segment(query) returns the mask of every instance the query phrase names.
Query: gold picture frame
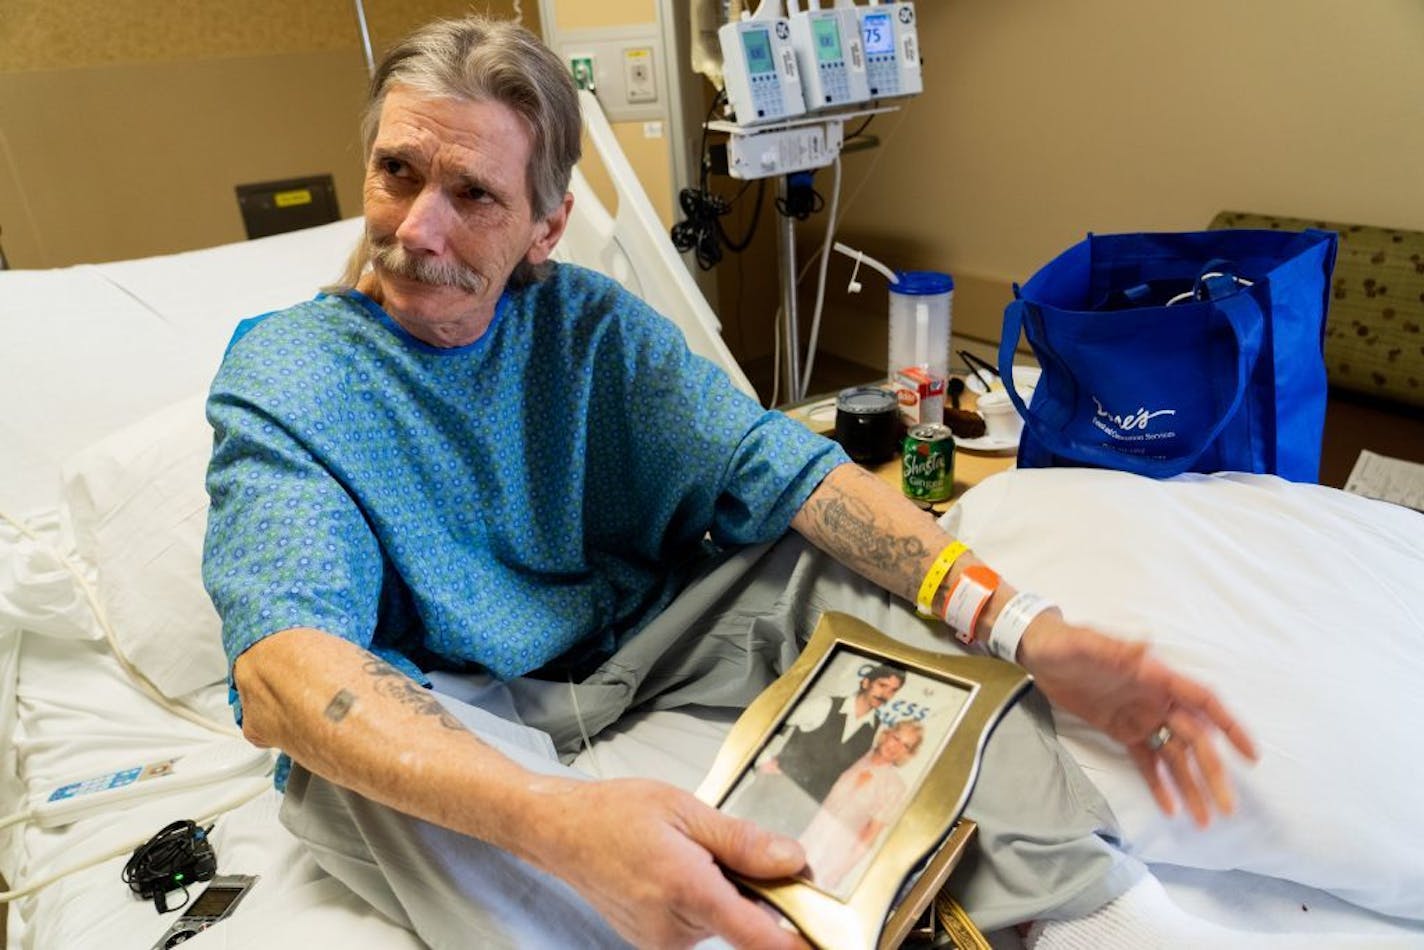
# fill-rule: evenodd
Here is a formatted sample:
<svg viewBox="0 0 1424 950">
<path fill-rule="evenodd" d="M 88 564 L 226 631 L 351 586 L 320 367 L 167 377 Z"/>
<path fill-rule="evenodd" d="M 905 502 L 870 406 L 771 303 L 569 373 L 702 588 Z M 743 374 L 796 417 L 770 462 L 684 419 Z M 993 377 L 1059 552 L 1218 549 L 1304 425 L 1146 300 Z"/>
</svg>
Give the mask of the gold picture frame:
<svg viewBox="0 0 1424 950">
<path fill-rule="evenodd" d="M 896 947 L 948 877 L 973 832 L 973 822 L 957 822 L 976 779 L 983 750 L 995 724 L 1032 682 L 1029 673 L 1017 666 L 995 658 L 935 653 L 909 646 L 848 615 L 827 611 L 793 667 L 754 700 L 733 727 L 696 795 L 711 805 L 801 839 L 808 856 L 808 871 L 793 879 L 737 881 L 783 913 L 815 945 L 830 950 Z M 846 737 L 834 753 L 827 752 L 836 735 Z"/>
</svg>

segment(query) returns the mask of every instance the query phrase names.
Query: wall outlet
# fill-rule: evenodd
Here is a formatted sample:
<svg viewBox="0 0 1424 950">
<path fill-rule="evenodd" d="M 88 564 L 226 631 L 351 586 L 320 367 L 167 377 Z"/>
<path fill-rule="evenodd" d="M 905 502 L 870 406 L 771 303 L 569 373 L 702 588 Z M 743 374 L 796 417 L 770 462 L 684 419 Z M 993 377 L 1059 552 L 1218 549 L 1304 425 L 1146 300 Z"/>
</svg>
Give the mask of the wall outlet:
<svg viewBox="0 0 1424 950">
<path fill-rule="evenodd" d="M 651 47 L 624 48 L 625 95 L 628 103 L 644 103 L 657 101 L 657 94 L 653 66 L 653 52 Z"/>
</svg>

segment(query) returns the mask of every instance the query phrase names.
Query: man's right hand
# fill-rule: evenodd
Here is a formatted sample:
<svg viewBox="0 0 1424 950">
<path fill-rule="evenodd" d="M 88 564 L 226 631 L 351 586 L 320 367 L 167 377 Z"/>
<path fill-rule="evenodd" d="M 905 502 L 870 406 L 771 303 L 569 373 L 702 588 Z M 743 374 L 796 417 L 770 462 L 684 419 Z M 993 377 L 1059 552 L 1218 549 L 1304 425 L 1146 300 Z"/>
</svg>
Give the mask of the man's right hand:
<svg viewBox="0 0 1424 950">
<path fill-rule="evenodd" d="M 655 781 L 627 779 L 586 782 L 548 779 L 539 781 L 527 854 L 534 862 L 570 883 L 626 938 L 638 947 L 685 947 L 711 936 L 720 936 L 737 947 L 802 948 L 808 945 L 797 935 L 782 928 L 770 913 L 741 895 L 719 866 L 753 878 L 771 879 L 792 876 L 804 868 L 805 856 L 796 840 L 768 832 L 749 821 L 725 815 L 675 787 Z"/>
</svg>

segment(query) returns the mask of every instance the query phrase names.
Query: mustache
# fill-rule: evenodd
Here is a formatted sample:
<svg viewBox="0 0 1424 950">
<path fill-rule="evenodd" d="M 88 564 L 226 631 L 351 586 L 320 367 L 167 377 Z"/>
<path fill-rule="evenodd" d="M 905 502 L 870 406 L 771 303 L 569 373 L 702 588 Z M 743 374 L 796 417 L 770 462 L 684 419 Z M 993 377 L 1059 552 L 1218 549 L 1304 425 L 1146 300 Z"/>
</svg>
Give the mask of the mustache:
<svg viewBox="0 0 1424 950">
<path fill-rule="evenodd" d="M 448 286 L 472 293 L 481 293 L 487 288 L 487 281 L 480 275 L 465 265 L 450 261 L 434 260 L 426 257 L 411 255 L 393 237 L 379 238 L 368 238 L 371 260 L 392 275 L 434 286 Z"/>
</svg>

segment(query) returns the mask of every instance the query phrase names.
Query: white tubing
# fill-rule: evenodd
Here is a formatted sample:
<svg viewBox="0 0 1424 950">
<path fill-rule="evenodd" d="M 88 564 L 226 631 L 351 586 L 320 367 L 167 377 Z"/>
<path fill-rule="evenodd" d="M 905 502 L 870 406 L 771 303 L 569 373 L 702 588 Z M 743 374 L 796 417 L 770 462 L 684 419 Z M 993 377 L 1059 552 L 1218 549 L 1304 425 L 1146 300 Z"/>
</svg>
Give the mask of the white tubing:
<svg viewBox="0 0 1424 950">
<path fill-rule="evenodd" d="M 24 537 L 36 545 L 47 547 L 55 559 L 73 578 L 100 628 L 115 659 L 141 694 L 172 714 L 221 735 L 242 738 L 242 732 L 233 724 L 215 721 L 170 699 L 162 693 L 144 673 L 135 666 L 122 649 L 108 616 L 96 592 L 81 569 L 65 554 L 38 536 L 16 517 L 0 508 L 0 520 L 9 524 Z"/>
<path fill-rule="evenodd" d="M 32 894 L 63 878 L 106 861 L 129 854 L 149 840 L 151 836 L 129 840 L 107 852 L 89 857 L 39 879 L 0 893 L 0 906 Z M 254 799 L 272 788 L 270 773 L 267 777 L 250 781 L 238 793 L 205 811 L 194 822 L 201 825 Z"/>
<path fill-rule="evenodd" d="M 898 283 L 899 279 L 895 272 L 885 265 L 864 253 L 839 242 L 835 242 L 833 246 L 835 250 L 849 257 L 859 260 L 868 266 L 881 273 L 893 285 Z"/>
</svg>

